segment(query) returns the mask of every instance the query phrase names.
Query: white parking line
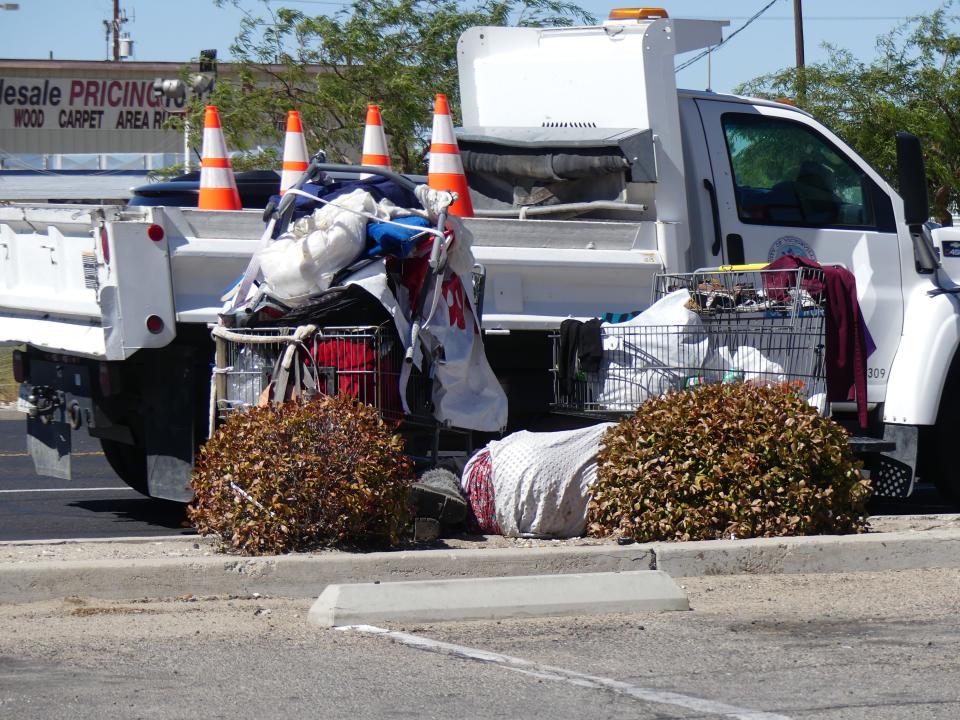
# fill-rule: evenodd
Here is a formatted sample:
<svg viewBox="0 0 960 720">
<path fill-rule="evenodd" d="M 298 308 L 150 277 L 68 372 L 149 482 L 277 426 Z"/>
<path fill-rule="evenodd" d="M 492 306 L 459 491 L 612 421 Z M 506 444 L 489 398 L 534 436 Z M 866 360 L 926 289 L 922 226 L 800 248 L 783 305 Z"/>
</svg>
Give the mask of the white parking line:
<svg viewBox="0 0 960 720">
<path fill-rule="evenodd" d="M 335 629 L 385 636 L 396 642 L 421 650 L 500 666 L 506 669 L 545 680 L 568 683 L 580 687 L 610 691 L 647 702 L 675 706 L 704 713 L 743 720 L 790 720 L 788 716 L 732 706 L 728 704 L 667 691 L 645 688 L 609 678 L 585 674 L 553 666 L 543 665 L 524 659 L 478 649 L 461 646 L 414 635 L 366 625 L 339 626 Z"/>
<path fill-rule="evenodd" d="M 114 487 L 99 487 L 77 488 L 36 488 L 14 489 L 6 489 L 0 490 L 1 494 L 28 493 L 59 492 L 68 493 L 114 491 L 133 491 L 133 489 L 127 486 L 116 486 Z"/>
</svg>

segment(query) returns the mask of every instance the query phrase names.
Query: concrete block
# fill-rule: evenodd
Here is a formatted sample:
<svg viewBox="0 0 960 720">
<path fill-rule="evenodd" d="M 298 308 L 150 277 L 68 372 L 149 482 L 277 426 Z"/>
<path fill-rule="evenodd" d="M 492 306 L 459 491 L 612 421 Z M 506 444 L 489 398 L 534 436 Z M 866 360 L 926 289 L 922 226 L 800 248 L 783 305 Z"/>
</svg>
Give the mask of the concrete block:
<svg viewBox="0 0 960 720">
<path fill-rule="evenodd" d="M 309 611 L 309 622 L 325 627 L 349 625 L 376 625 L 401 622 L 432 622 L 570 615 L 580 616 L 607 613 L 647 611 L 689 610 L 687 594 L 663 571 L 646 570 L 629 572 L 458 579 L 451 580 L 328 585 Z"/>
</svg>

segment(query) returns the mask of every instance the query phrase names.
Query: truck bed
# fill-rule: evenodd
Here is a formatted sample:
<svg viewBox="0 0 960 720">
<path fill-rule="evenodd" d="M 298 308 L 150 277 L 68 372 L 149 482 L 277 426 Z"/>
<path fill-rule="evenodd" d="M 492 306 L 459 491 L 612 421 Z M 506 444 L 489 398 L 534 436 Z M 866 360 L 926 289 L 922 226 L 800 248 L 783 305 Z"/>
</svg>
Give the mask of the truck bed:
<svg viewBox="0 0 960 720">
<path fill-rule="evenodd" d="M 123 360 L 142 348 L 164 347 L 175 338 L 177 323 L 216 323 L 222 295 L 242 273 L 264 232 L 260 211 L 227 212 L 177 208 L 61 205 L 11 205 L 0 207 L 0 342 L 28 343 L 40 349 L 98 359 Z M 663 267 L 661 234 L 664 226 L 653 221 L 635 222 L 576 220 L 472 218 L 466 222 L 473 235 L 474 255 L 488 270 L 484 327 L 491 331 L 555 329 L 566 317 L 635 310 L 648 305 L 653 275 Z M 163 326 L 159 333 L 148 328 L 148 318 L 159 318 Z"/>
</svg>

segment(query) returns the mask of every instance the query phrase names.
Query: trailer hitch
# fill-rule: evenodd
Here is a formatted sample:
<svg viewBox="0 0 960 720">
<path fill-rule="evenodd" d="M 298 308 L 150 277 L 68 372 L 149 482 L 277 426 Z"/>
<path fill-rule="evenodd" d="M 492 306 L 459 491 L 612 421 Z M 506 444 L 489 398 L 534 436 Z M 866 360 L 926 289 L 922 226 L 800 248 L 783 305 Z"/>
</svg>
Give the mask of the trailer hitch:
<svg viewBox="0 0 960 720">
<path fill-rule="evenodd" d="M 40 385 L 33 387 L 25 402 L 29 403 L 28 415 L 35 419 L 39 418 L 44 423 L 49 422 L 54 411 L 63 406 L 64 402 L 63 393 L 50 386 Z"/>
</svg>

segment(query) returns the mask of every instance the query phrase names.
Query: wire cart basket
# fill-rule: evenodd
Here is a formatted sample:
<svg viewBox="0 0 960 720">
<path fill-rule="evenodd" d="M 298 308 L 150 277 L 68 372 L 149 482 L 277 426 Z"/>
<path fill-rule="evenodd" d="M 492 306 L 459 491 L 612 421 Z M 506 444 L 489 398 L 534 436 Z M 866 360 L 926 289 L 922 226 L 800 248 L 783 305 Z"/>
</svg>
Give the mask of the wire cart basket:
<svg viewBox="0 0 960 720">
<path fill-rule="evenodd" d="M 652 298 L 654 303 L 672 295 L 675 304 L 693 312 L 679 314 L 688 318 L 687 324 L 650 324 L 642 314 L 626 322 L 600 325 L 601 357 L 585 355 L 579 340 L 561 332 L 553 336 L 554 410 L 567 413 L 615 417 L 633 412 L 646 400 L 674 391 L 709 383 L 745 382 L 764 385 L 790 383 L 822 412 L 826 411 L 824 342 L 825 296 L 822 270 L 801 268 L 793 270 L 712 269 L 680 274 L 660 274 L 655 277 Z"/>
<path fill-rule="evenodd" d="M 407 386 L 408 405 L 412 412 L 405 415 L 400 395 L 400 375 L 404 360 L 403 348 L 391 324 L 378 326 L 318 327 L 312 326 L 233 329 L 214 328 L 215 349 L 214 394 L 217 421 L 223 421 L 230 412 L 266 403 L 277 382 L 282 380 L 292 394 L 323 395 L 346 394 L 376 408 L 385 420 L 432 422 L 428 407 L 428 386 L 424 375 L 413 373 Z"/>
</svg>

